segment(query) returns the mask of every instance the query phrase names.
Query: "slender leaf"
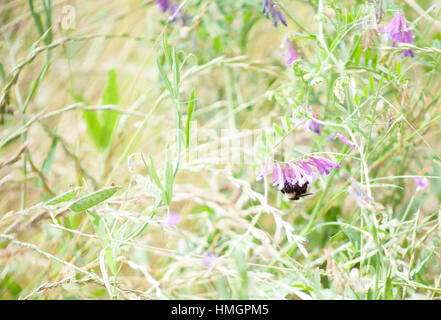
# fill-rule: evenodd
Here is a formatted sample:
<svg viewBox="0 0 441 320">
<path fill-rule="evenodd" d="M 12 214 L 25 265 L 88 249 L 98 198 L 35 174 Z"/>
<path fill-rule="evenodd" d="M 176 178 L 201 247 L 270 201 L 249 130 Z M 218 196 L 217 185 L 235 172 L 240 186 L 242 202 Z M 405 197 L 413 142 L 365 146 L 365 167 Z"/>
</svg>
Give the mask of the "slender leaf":
<svg viewBox="0 0 441 320">
<path fill-rule="evenodd" d="M 109 146 L 113 132 L 118 120 L 119 116 L 117 112 L 110 110 L 105 110 L 102 115 L 103 123 L 101 133 L 101 146 L 105 148 Z M 119 104 L 118 88 L 116 80 L 116 73 L 114 70 L 110 70 L 108 74 L 108 79 L 105 91 L 104 91 L 102 99 L 102 103 L 105 105 L 110 104 L 115 105 Z"/>
<path fill-rule="evenodd" d="M 193 88 L 191 95 L 188 107 L 187 117 L 186 126 L 186 147 L 188 150 L 190 143 L 190 126 L 193 113 L 195 104 L 195 91 Z"/>
</svg>

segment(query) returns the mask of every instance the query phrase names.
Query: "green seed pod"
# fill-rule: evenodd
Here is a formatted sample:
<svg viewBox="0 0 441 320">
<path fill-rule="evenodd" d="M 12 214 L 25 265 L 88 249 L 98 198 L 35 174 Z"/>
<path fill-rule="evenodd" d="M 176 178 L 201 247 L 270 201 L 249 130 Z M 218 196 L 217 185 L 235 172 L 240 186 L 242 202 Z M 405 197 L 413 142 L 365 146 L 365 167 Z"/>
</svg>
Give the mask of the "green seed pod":
<svg viewBox="0 0 441 320">
<path fill-rule="evenodd" d="M 120 187 L 109 187 L 111 188 L 107 188 L 99 190 L 93 193 L 91 193 L 82 197 L 76 201 L 69 207 L 72 211 L 76 212 L 80 212 L 88 209 L 104 201 L 114 195 L 119 188 Z"/>
<path fill-rule="evenodd" d="M 53 205 L 71 200 L 77 193 L 80 188 L 76 188 L 72 190 L 70 190 L 68 191 L 52 198 L 46 202 L 46 205 Z"/>
</svg>

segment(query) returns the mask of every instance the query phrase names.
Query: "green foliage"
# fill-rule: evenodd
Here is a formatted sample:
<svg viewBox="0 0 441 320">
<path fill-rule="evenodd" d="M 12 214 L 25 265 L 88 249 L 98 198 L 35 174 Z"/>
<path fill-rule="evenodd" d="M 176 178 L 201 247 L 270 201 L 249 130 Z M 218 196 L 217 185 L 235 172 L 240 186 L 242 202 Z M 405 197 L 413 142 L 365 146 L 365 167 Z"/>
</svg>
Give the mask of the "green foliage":
<svg viewBox="0 0 441 320">
<path fill-rule="evenodd" d="M 111 110 L 105 110 L 101 112 L 101 117 L 94 111 L 83 111 L 83 117 L 86 121 L 88 132 L 97 147 L 104 149 L 108 148 L 110 145 L 114 130 L 117 125 L 119 117 L 118 112 Z M 119 102 L 118 86 L 116 79 L 116 74 L 115 70 L 110 70 L 108 73 L 108 77 L 106 86 L 102 96 L 102 105 L 109 105 L 118 106 Z M 89 104 L 85 98 L 78 94 L 73 93 L 72 95 L 76 102 L 81 102 L 88 106 Z"/>
</svg>

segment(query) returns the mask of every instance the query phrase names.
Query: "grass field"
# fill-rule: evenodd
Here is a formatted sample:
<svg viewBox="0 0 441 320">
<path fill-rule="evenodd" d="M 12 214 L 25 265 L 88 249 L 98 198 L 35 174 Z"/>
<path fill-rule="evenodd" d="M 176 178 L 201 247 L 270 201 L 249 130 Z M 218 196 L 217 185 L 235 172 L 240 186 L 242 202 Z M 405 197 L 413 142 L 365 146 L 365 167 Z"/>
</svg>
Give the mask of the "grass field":
<svg viewBox="0 0 441 320">
<path fill-rule="evenodd" d="M 441 299 L 441 2 L 436 0 L 341 0 L 126 0 L 5 0 L 0 2 L 0 299 Z"/>
</svg>

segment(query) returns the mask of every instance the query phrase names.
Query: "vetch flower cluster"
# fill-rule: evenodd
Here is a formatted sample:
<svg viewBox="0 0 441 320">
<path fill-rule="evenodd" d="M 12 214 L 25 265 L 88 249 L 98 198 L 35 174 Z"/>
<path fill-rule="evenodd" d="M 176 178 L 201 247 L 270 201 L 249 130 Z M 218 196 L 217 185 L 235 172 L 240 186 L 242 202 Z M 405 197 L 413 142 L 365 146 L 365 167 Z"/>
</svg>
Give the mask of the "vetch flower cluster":
<svg viewBox="0 0 441 320">
<path fill-rule="evenodd" d="M 272 185 L 277 187 L 279 190 L 290 189 L 296 189 L 304 186 L 317 180 L 319 175 L 328 174 L 330 173 L 331 169 L 338 169 L 341 167 L 336 163 L 323 157 L 313 156 L 308 156 L 308 157 L 289 162 L 274 162 L 273 169 L 273 180 Z M 255 180 L 259 181 L 267 174 L 268 162 L 265 162 L 260 173 Z"/>
<path fill-rule="evenodd" d="M 413 44 L 414 35 L 412 34 L 410 30 L 407 26 L 405 20 L 404 15 L 399 10 L 389 24 L 384 28 L 380 28 L 380 31 L 386 34 L 386 36 L 393 40 L 393 46 L 395 47 L 397 43 L 402 43 Z M 403 58 L 409 55 L 414 58 L 413 50 L 406 50 L 401 54 Z"/>
<path fill-rule="evenodd" d="M 276 4 L 271 0 L 262 0 L 262 10 L 263 14 L 265 14 L 266 18 L 269 19 L 270 13 L 273 19 L 274 26 L 277 27 L 279 21 L 285 26 L 287 26 L 287 22 L 286 18 L 282 12 L 280 10 Z"/>
</svg>

